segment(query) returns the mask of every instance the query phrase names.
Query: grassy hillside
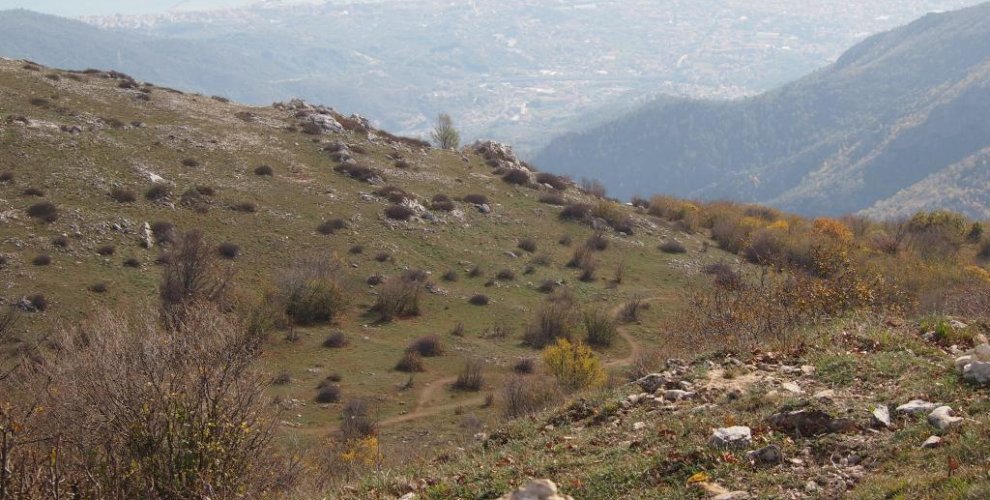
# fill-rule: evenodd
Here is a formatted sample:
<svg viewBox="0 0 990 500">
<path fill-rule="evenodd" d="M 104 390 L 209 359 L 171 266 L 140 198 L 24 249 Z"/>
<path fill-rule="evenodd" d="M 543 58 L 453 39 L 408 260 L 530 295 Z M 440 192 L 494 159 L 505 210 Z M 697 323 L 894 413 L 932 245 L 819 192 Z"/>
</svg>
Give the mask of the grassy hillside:
<svg viewBox="0 0 990 500">
<path fill-rule="evenodd" d="M 589 132 L 559 138 L 534 159 L 538 165 L 577 176 L 597 176 L 619 194 L 628 196 L 653 191 L 712 199 L 726 198 L 768 204 L 799 213 L 837 215 L 861 211 L 876 217 L 905 216 L 918 209 L 952 208 L 977 217 L 990 216 L 985 192 L 971 189 L 951 173 L 985 161 L 989 137 L 981 122 L 988 108 L 986 94 L 989 54 L 987 50 L 989 6 L 985 4 L 958 11 L 931 15 L 901 28 L 872 37 L 849 50 L 834 64 L 793 83 L 750 99 L 724 102 L 667 100 L 655 103 Z M 598 175 L 602 164 L 616 167 Z"/>
<path fill-rule="evenodd" d="M 737 490 L 761 497 L 979 495 L 985 488 L 985 403 L 952 367 L 953 356 L 981 342 L 987 323 L 990 243 L 982 224 L 950 212 L 923 212 L 903 223 L 883 223 L 860 218 L 810 220 L 768 208 L 730 203 L 699 203 L 659 196 L 627 206 L 606 199 L 598 186 L 532 171 L 500 144 L 482 144 L 447 152 L 367 126 L 362 120 L 298 101 L 260 109 L 146 84 L 117 73 L 62 71 L 0 59 L 0 336 L 4 357 L 0 367 L 0 459 L 8 464 L 0 492 L 28 498 L 75 490 L 111 497 L 185 497 L 392 498 L 410 493 L 426 498 L 495 498 L 534 477 L 550 478 L 575 498 L 654 498 L 711 496 Z M 946 404 L 965 418 L 942 429 L 894 409 L 914 398 Z M 709 446 L 713 427 L 750 426 L 753 441 L 735 449 Z M 752 465 L 748 454 L 773 444 L 785 460 Z M 895 414 L 889 426 L 870 424 L 870 413 L 881 404 Z M 801 409 L 821 411 L 796 427 L 778 416 Z M 939 448 L 919 448 L 929 432 L 944 439 Z"/>
<path fill-rule="evenodd" d="M 464 441 L 503 417 L 499 404 L 484 404 L 487 395 L 495 395 L 519 358 L 534 358 L 539 352 L 519 344 L 521 335 L 551 288 L 565 287 L 579 309 L 611 310 L 633 296 L 651 298 L 655 315 L 671 314 L 683 307 L 703 265 L 727 257 L 720 251 L 701 252 L 702 240 L 635 211 L 581 192 L 575 186 L 519 186 L 503 181 L 483 155 L 436 150 L 365 127 L 346 117 L 329 114 L 352 130 L 314 135 L 304 133 L 305 105 L 251 109 L 214 98 L 182 93 L 99 72 L 69 73 L 4 59 L 0 63 L 0 160 L 3 237 L 2 296 L 9 305 L 43 294 L 47 306 L 43 312 L 23 312 L 10 352 L 22 352 L 49 329 L 94 317 L 100 310 L 141 311 L 157 304 L 162 262 L 187 230 L 202 230 L 210 246 L 225 247 L 220 267 L 230 274 L 238 304 L 248 308 L 261 307 L 297 259 L 334 255 L 342 265 L 349 307 L 330 324 L 273 332 L 258 361 L 269 380 L 289 379 L 265 392 L 283 405 L 281 442 L 315 445 L 332 435 L 339 424 L 342 402 L 367 398 L 380 427 L 382 444 L 395 449 L 394 462 L 432 454 L 433 446 Z M 369 285 L 369 278 L 395 276 L 422 269 L 431 284 L 421 290 L 419 315 L 387 323 L 371 310 L 384 285 Z M 619 372 L 638 354 L 663 344 L 656 329 L 636 329 L 598 353 Z M 560 219 L 561 208 L 541 201 L 590 204 L 621 214 L 627 234 L 606 228 L 597 233 L 588 224 Z M 424 360 L 425 372 L 411 375 L 393 369 L 413 339 L 438 335 L 445 354 Z M 598 269 L 582 282 L 582 270 L 565 267 L 574 252 L 596 233 L 608 248 L 594 254 Z M 373 193 L 387 185 L 406 191 L 416 215 L 408 221 L 389 220 L 384 213 L 395 204 Z M 483 362 L 485 384 L 480 392 L 453 391 L 450 386 L 468 359 Z M 356 163 L 380 173 L 375 185 L 341 174 L 333 156 L 344 144 Z M 341 394 L 339 403 L 317 403 L 317 385 L 332 375 Z M 476 194 L 488 199 L 484 207 L 459 200 L 446 207 L 423 211 L 441 193 L 456 201 Z M 32 206 L 47 203 L 57 208 L 53 223 L 29 215 Z M 656 248 L 661 242 L 679 240 L 691 253 L 667 255 Z M 333 332 L 343 332 L 347 345 L 337 349 L 322 346 Z M 145 222 L 154 229 L 151 248 L 145 248 Z M 472 305 L 474 295 L 486 296 L 488 305 Z"/>
</svg>

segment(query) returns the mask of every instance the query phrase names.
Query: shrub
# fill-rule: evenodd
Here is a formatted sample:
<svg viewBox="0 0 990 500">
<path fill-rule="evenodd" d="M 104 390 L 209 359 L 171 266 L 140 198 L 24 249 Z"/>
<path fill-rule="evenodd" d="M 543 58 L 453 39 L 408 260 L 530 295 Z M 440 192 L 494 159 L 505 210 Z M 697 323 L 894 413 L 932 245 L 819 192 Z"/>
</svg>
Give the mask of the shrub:
<svg viewBox="0 0 990 500">
<path fill-rule="evenodd" d="M 558 240 L 558 244 L 562 246 L 568 247 L 572 245 L 573 243 L 573 238 L 569 235 L 566 234 L 561 236 Z"/>
<path fill-rule="evenodd" d="M 342 410 L 342 418 L 341 431 L 342 435 L 345 440 L 352 440 L 364 438 L 377 435 L 377 427 L 374 421 L 370 417 L 370 412 L 367 401 L 361 400 L 353 400 L 347 402 Z"/>
<path fill-rule="evenodd" d="M 159 288 L 159 294 L 163 318 L 170 327 L 174 328 L 182 324 L 190 310 L 203 304 L 211 303 L 225 306 L 227 295 L 228 273 L 220 269 L 216 253 L 207 242 L 201 231 L 195 230 L 183 234 L 178 238 L 175 249 L 167 255 Z"/>
<path fill-rule="evenodd" d="M 285 306 L 285 313 L 295 323 L 301 325 L 311 325 L 331 322 L 345 310 L 348 304 L 348 295 L 343 285 L 344 269 L 342 265 L 337 259 L 323 255 L 311 255 L 298 258 L 289 269 L 284 272 L 280 284 L 281 292 Z"/>
<path fill-rule="evenodd" d="M 624 322 L 629 323 L 635 322 L 639 320 L 639 312 L 647 307 L 647 303 L 639 295 L 635 295 L 623 305 L 619 313 L 619 319 Z"/>
<path fill-rule="evenodd" d="M 485 306 L 489 304 L 489 299 L 486 295 L 480 294 L 476 294 L 469 298 L 469 303 L 476 306 Z"/>
<path fill-rule="evenodd" d="M 563 191 L 567 189 L 570 183 L 568 179 L 564 177 L 545 172 L 537 173 L 536 180 L 538 183 L 548 185 L 559 191 Z"/>
<path fill-rule="evenodd" d="M 48 307 L 49 303 L 45 295 L 41 294 L 34 294 L 27 297 L 28 302 L 30 311 L 40 312 L 44 312 Z"/>
<path fill-rule="evenodd" d="M 473 278 L 480 277 L 484 275 L 484 271 L 478 266 L 473 266 L 469 269 L 468 274 L 468 276 Z"/>
<path fill-rule="evenodd" d="M 681 242 L 674 240 L 670 240 L 661 244 L 659 248 L 662 252 L 670 254 L 682 254 L 687 252 L 686 248 Z"/>
<path fill-rule="evenodd" d="M 168 222 L 158 221 L 150 225 L 151 232 L 156 244 L 161 245 L 174 243 L 175 239 L 175 230 L 174 225 Z"/>
<path fill-rule="evenodd" d="M 36 266 L 47 266 L 51 264 L 52 258 L 47 254 L 39 254 L 32 260 L 32 264 Z"/>
<path fill-rule="evenodd" d="M 247 213 L 253 213 L 257 212 L 257 205 L 253 202 L 249 201 L 245 201 L 234 204 L 231 209 L 238 212 Z"/>
<path fill-rule="evenodd" d="M 541 356 L 550 371 L 562 386 L 574 391 L 590 387 L 596 387 L 602 385 L 606 379 L 606 374 L 600 360 L 590 348 L 580 342 L 572 343 L 565 338 L 561 338 L 553 345 L 545 349 Z"/>
<path fill-rule="evenodd" d="M 458 322 L 455 326 L 450 333 L 451 335 L 459 337 L 465 337 L 465 328 L 462 322 Z"/>
<path fill-rule="evenodd" d="M 141 268 L 141 262 L 139 259 L 132 257 L 123 260 L 123 266 L 131 268 Z"/>
<path fill-rule="evenodd" d="M 292 380 L 291 374 L 287 371 L 282 370 L 272 379 L 272 384 L 278 386 L 291 384 Z"/>
<path fill-rule="evenodd" d="M 483 370 L 483 366 L 481 362 L 477 360 L 468 360 L 462 370 L 459 374 L 453 386 L 455 390 L 476 392 L 481 390 L 484 384 Z"/>
<path fill-rule="evenodd" d="M 317 228 L 318 232 L 323 235 L 332 235 L 341 230 L 346 229 L 347 223 L 343 219 L 335 218 L 324 221 Z"/>
<path fill-rule="evenodd" d="M 200 185 L 195 187 L 195 189 L 200 195 L 207 196 L 213 196 L 217 193 L 214 187 L 208 186 L 204 186 Z"/>
<path fill-rule="evenodd" d="M 431 208 L 438 211 L 451 212 L 455 210 L 456 206 L 453 201 L 447 199 L 442 199 L 438 200 L 436 196 L 431 203 Z M 446 196 L 442 195 L 437 195 L 442 197 L 446 198 Z"/>
<path fill-rule="evenodd" d="M 599 198 L 605 198 L 606 194 L 606 188 L 599 180 L 584 178 L 586 179 L 581 179 L 581 190 L 586 193 Z"/>
<path fill-rule="evenodd" d="M 25 196 L 36 197 L 44 197 L 45 195 L 44 191 L 38 188 L 30 187 L 24 190 L 22 194 Z"/>
<path fill-rule="evenodd" d="M 339 165 L 333 169 L 337 172 L 346 175 L 353 179 L 368 183 L 377 179 L 384 179 L 384 175 L 382 173 L 375 169 L 360 165 L 344 163 Z"/>
<path fill-rule="evenodd" d="M 365 248 L 361 245 L 354 245 L 349 248 L 348 253 L 352 255 L 358 255 L 363 254 Z"/>
<path fill-rule="evenodd" d="M 59 212 L 57 208 L 53 203 L 45 201 L 33 204 L 27 208 L 26 212 L 28 216 L 50 223 L 55 222 L 59 216 Z"/>
<path fill-rule="evenodd" d="M 254 174 L 258 176 L 272 176 L 275 174 L 271 166 L 265 165 L 259 165 L 254 170 Z"/>
<path fill-rule="evenodd" d="M 70 242 L 68 237 L 64 235 L 60 235 L 52 239 L 52 245 L 57 248 L 64 249 L 69 247 Z"/>
<path fill-rule="evenodd" d="M 553 404 L 559 397 L 559 391 L 555 385 L 542 380 L 535 382 L 529 378 L 517 376 L 509 378 L 502 390 L 502 398 L 506 416 L 511 419 L 535 414 Z"/>
<path fill-rule="evenodd" d="M 602 232 L 595 232 L 586 240 L 584 244 L 585 248 L 596 251 L 605 251 L 608 247 L 608 240 Z"/>
<path fill-rule="evenodd" d="M 524 332 L 523 343 L 535 348 L 542 348 L 562 338 L 570 339 L 576 322 L 573 312 L 573 305 L 568 301 L 551 301 L 542 305 L 537 311 L 536 316 Z"/>
<path fill-rule="evenodd" d="M 101 256 L 110 256 L 114 255 L 115 251 L 115 246 L 110 244 L 99 246 L 96 250 L 97 254 Z"/>
<path fill-rule="evenodd" d="M 111 199 L 119 203 L 131 203 L 137 201 L 137 194 L 133 190 L 121 188 L 114 188 L 110 194 Z"/>
<path fill-rule="evenodd" d="M 455 127 L 452 119 L 447 113 L 442 113 L 438 116 L 431 134 L 431 138 L 438 149 L 457 149 L 460 143 L 460 137 L 459 133 Z"/>
<path fill-rule="evenodd" d="M 489 204 L 489 200 L 486 196 L 479 194 L 471 194 L 464 196 L 463 201 L 469 203 L 476 205 L 484 205 Z"/>
<path fill-rule="evenodd" d="M 531 238 L 524 238 L 518 242 L 517 247 L 520 249 L 530 253 L 535 253 L 537 249 L 537 244 L 535 240 Z"/>
<path fill-rule="evenodd" d="M 585 340 L 589 345 L 599 347 L 610 347 L 618 333 L 616 325 L 614 320 L 608 312 L 599 309 L 595 309 L 590 311 L 585 312 L 583 317 L 586 334 Z"/>
<path fill-rule="evenodd" d="M 563 206 L 567 204 L 566 199 L 558 193 L 547 193 L 539 196 L 539 202 L 542 203 L 554 206 Z"/>
<path fill-rule="evenodd" d="M 387 252 L 378 252 L 375 257 L 375 261 L 382 263 L 389 261 L 392 257 L 390 256 L 392 255 Z"/>
<path fill-rule="evenodd" d="M 150 201 L 158 201 L 163 200 L 171 196 L 171 189 L 167 186 L 163 184 L 156 184 L 151 187 L 145 192 L 145 198 Z"/>
<path fill-rule="evenodd" d="M 0 172 L 0 184 L 6 184 L 13 183 L 15 177 L 13 173 L 9 171 Z"/>
<path fill-rule="evenodd" d="M 186 158 L 181 161 L 181 164 L 186 167 L 194 168 L 200 166 L 200 162 L 198 160 L 191 158 Z"/>
<path fill-rule="evenodd" d="M 376 286 L 382 284 L 384 281 L 384 276 L 379 273 L 374 273 L 376 274 L 371 275 L 366 279 L 366 283 L 370 286 Z"/>
<path fill-rule="evenodd" d="M 408 207 L 401 205 L 391 205 L 385 209 L 384 213 L 387 218 L 400 221 L 407 221 L 416 213 Z"/>
<path fill-rule="evenodd" d="M 387 322 L 396 319 L 416 316 L 420 315 L 420 300 L 422 293 L 422 286 L 420 282 L 400 277 L 388 278 L 381 288 L 376 302 L 371 311 L 379 313 L 381 320 Z"/>
<path fill-rule="evenodd" d="M 510 281 L 514 280 L 516 276 L 514 271 L 510 269 L 504 269 L 499 271 L 496 275 L 496 279 L 506 281 Z"/>
<path fill-rule="evenodd" d="M 428 282 L 430 275 L 427 271 L 421 269 L 415 268 L 405 270 L 403 273 L 401 278 L 407 281 L 419 283 L 424 284 Z"/>
<path fill-rule="evenodd" d="M 561 212 L 559 216 L 562 220 L 569 220 L 578 221 L 586 219 L 590 214 L 592 209 L 591 205 L 580 203 L 573 203 L 567 205 Z"/>
<path fill-rule="evenodd" d="M 440 338 L 435 335 L 428 335 L 420 338 L 414 341 L 408 346 L 407 351 L 412 351 L 417 353 L 423 357 L 434 357 L 441 356 L 444 351 Z"/>
<path fill-rule="evenodd" d="M 583 282 L 591 282 L 595 280 L 595 276 L 598 266 L 597 260 L 590 254 L 580 261 L 579 266 L 581 273 L 579 276 L 579 280 Z"/>
<path fill-rule="evenodd" d="M 341 396 L 341 390 L 338 385 L 326 384 L 319 388 L 315 399 L 316 403 L 325 404 L 335 403 L 339 401 Z"/>
<path fill-rule="evenodd" d="M 398 159 L 393 162 L 393 167 L 399 169 L 409 169 L 411 166 L 410 162 L 404 159 Z"/>
<path fill-rule="evenodd" d="M 977 253 L 977 257 L 984 260 L 990 260 L 990 239 L 983 241 L 979 246 Z"/>
<path fill-rule="evenodd" d="M 217 247 L 217 251 L 220 256 L 227 259 L 234 259 L 238 257 L 240 253 L 240 247 L 233 243 L 228 242 L 224 242 Z"/>
<path fill-rule="evenodd" d="M 534 359 L 530 358 L 522 358 L 513 364 L 512 371 L 518 374 L 532 374 L 535 370 L 535 364 Z"/>
<path fill-rule="evenodd" d="M 90 285 L 89 290 L 94 293 L 100 294 L 108 292 L 108 284 L 105 282 L 98 282 Z"/>
<path fill-rule="evenodd" d="M 530 181 L 529 173 L 521 169 L 512 168 L 502 176 L 502 180 L 508 184 L 517 185 L 527 185 Z"/>
<path fill-rule="evenodd" d="M 407 373 L 425 372 L 425 368 L 420 354 L 414 351 L 406 351 L 397 363 L 394 370 Z"/>
<path fill-rule="evenodd" d="M 442 275 L 442 279 L 447 282 L 455 282 L 459 281 L 459 276 L 457 272 L 452 270 L 446 272 Z"/>
<path fill-rule="evenodd" d="M 375 195 L 386 199 L 390 202 L 396 204 L 400 204 L 408 200 L 415 200 L 414 196 L 395 186 L 388 185 L 372 191 Z"/>
<path fill-rule="evenodd" d="M 637 208 L 649 210 L 650 206 L 650 201 L 640 196 L 633 196 L 630 202 L 632 206 Z"/>
<path fill-rule="evenodd" d="M 106 498 L 199 498 L 208 484 L 211 495 L 223 498 L 237 496 L 264 497 L 277 491 L 281 468 L 272 441 L 277 423 L 264 396 L 265 380 L 253 369 L 255 350 L 239 326 L 216 312 L 200 312 L 189 317 L 187 327 L 178 332 L 163 329 L 153 322 L 126 319 L 109 313 L 79 327 L 79 331 L 62 331 L 53 341 L 58 345 L 46 366 L 59 393 L 45 401 L 45 411 L 62 437 L 54 454 L 51 446 L 44 447 L 46 460 L 58 457 L 59 480 L 46 490 L 51 497 Z"/>
<path fill-rule="evenodd" d="M 742 277 L 740 273 L 735 270 L 732 266 L 723 262 L 708 264 L 701 270 L 706 274 L 713 276 L 715 285 L 724 288 L 731 289 L 735 289 L 742 286 Z"/>
<path fill-rule="evenodd" d="M 560 285 L 559 281 L 548 279 L 543 281 L 537 289 L 539 292 L 548 294 L 554 292 Z"/>
</svg>

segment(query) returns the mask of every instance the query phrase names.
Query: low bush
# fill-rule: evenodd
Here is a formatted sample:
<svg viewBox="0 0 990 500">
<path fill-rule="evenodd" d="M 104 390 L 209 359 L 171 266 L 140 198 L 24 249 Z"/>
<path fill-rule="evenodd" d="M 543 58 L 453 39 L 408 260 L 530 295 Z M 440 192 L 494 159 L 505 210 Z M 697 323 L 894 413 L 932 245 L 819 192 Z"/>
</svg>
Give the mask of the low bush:
<svg viewBox="0 0 990 500">
<path fill-rule="evenodd" d="M 476 306 L 484 306 L 488 305 L 490 300 L 486 295 L 480 294 L 476 294 L 469 298 L 469 303 Z"/>
<path fill-rule="evenodd" d="M 327 338 L 323 339 L 323 347 L 330 349 L 339 349 L 342 347 L 347 347 L 347 335 L 344 335 L 344 332 L 338 332 L 334 332 L 327 336 Z"/>
<path fill-rule="evenodd" d="M 136 258 L 132 257 L 124 260 L 123 263 L 124 266 L 130 268 L 141 268 L 141 261 Z"/>
<path fill-rule="evenodd" d="M 225 242 L 218 245 L 217 250 L 218 254 L 222 257 L 228 259 L 236 259 L 240 254 L 240 247 L 233 243 Z"/>
<path fill-rule="evenodd" d="M 514 280 L 516 276 L 514 271 L 510 269 L 504 269 L 499 271 L 496 275 L 496 279 L 504 281 L 510 281 Z"/>
<path fill-rule="evenodd" d="M 537 249 L 537 242 L 532 238 L 524 238 L 519 241 L 517 245 L 518 248 L 527 252 L 531 253 L 535 253 Z"/>
<path fill-rule="evenodd" d="M 171 196 L 172 193 L 170 188 L 163 184 L 155 184 L 145 191 L 145 198 L 150 201 L 160 201 L 166 199 Z"/>
<path fill-rule="evenodd" d="M 347 228 L 347 222 L 340 218 L 333 218 L 335 219 L 330 219 L 323 222 L 316 228 L 318 232 L 323 235 L 332 235 L 339 231 Z"/>
<path fill-rule="evenodd" d="M 525 375 L 534 373 L 535 369 L 535 363 L 534 359 L 530 358 L 522 358 L 514 363 L 512 369 L 514 373 Z"/>
<path fill-rule="evenodd" d="M 556 385 L 545 380 L 534 381 L 531 377 L 514 376 L 509 378 L 503 387 L 501 397 L 507 418 L 516 418 L 533 415 L 553 405 L 559 398 L 560 392 Z"/>
<path fill-rule="evenodd" d="M 530 181 L 529 173 L 521 169 L 512 168 L 502 176 L 502 180 L 507 183 L 513 185 L 527 185 Z"/>
<path fill-rule="evenodd" d="M 247 213 L 253 213 L 257 212 L 257 207 L 256 203 L 249 201 L 244 201 L 232 205 L 231 209 L 238 212 Z"/>
<path fill-rule="evenodd" d="M 549 279 L 544 281 L 536 288 L 539 292 L 547 294 L 554 292 L 561 284 L 556 280 Z"/>
<path fill-rule="evenodd" d="M 342 437 L 346 440 L 354 440 L 374 436 L 378 434 L 377 426 L 370 416 L 370 411 L 368 403 L 364 400 L 355 400 L 347 402 L 342 410 L 342 420 L 341 429 Z"/>
<path fill-rule="evenodd" d="M 453 387 L 455 390 L 476 392 L 481 390 L 484 386 L 483 365 L 479 360 L 468 360 L 462 370 L 458 375 Z"/>
<path fill-rule="evenodd" d="M 663 243 L 658 247 L 662 252 L 670 254 L 682 254 L 687 252 L 686 247 L 682 243 L 675 240 L 671 240 Z"/>
<path fill-rule="evenodd" d="M 472 278 L 480 277 L 484 275 L 484 271 L 478 266 L 473 266 L 469 269 L 468 274 L 468 276 Z"/>
<path fill-rule="evenodd" d="M 428 336 L 420 337 L 414 341 L 407 347 L 407 351 L 412 351 L 417 353 L 423 357 L 434 357 L 441 356 L 444 352 L 441 340 L 437 335 L 430 335 Z"/>
<path fill-rule="evenodd" d="M 137 201 L 137 194 L 133 190 L 121 188 L 115 188 L 111 191 L 110 196 L 113 201 L 120 203 L 131 203 Z"/>
<path fill-rule="evenodd" d="M 420 354 L 414 351 L 406 351 L 395 366 L 395 370 L 398 371 L 408 373 L 413 373 L 424 372 L 425 368 Z"/>
<path fill-rule="evenodd" d="M 259 165 L 254 170 L 254 174 L 258 176 L 272 176 L 275 174 L 271 166 L 265 165 Z"/>
<path fill-rule="evenodd" d="M 59 216 L 59 210 L 53 203 L 45 201 L 30 205 L 26 210 L 27 216 L 49 223 L 55 222 Z"/>
<path fill-rule="evenodd" d="M 609 313 L 600 309 L 594 309 L 584 313 L 583 317 L 586 334 L 585 340 L 587 344 L 597 347 L 610 347 L 618 333 L 617 327 L 615 321 Z"/>
<path fill-rule="evenodd" d="M 592 206 L 584 203 L 573 203 L 567 205 L 561 212 L 559 216 L 562 220 L 580 221 L 586 219 L 592 211 Z"/>
<path fill-rule="evenodd" d="M 584 245 L 588 249 L 596 251 L 603 251 L 607 249 L 609 244 L 608 240 L 602 232 L 597 232 L 597 231 L 590 236 L 589 236 Z"/>
<path fill-rule="evenodd" d="M 392 255 L 387 252 L 380 252 L 375 255 L 375 261 L 382 263 L 390 261 L 392 257 L 390 256 Z"/>
<path fill-rule="evenodd" d="M 400 204 L 408 200 L 415 200 L 414 196 L 395 186 L 387 185 L 372 191 L 375 195 L 386 199 L 393 204 Z"/>
<path fill-rule="evenodd" d="M 553 343 L 558 339 L 564 338 L 568 339 L 572 337 L 576 321 L 573 311 L 573 305 L 568 301 L 548 301 L 537 310 L 535 319 L 525 329 L 523 337 L 523 343 L 534 348 L 542 348 Z"/>
<path fill-rule="evenodd" d="M 379 273 L 374 274 L 369 276 L 366 280 L 366 284 L 370 286 L 376 286 L 382 284 L 384 281 L 384 276 Z"/>
<path fill-rule="evenodd" d="M 384 210 L 385 216 L 389 219 L 400 221 L 408 221 L 416 213 L 408 207 L 401 205 L 391 205 Z"/>
<path fill-rule="evenodd" d="M 43 312 L 48 309 L 49 302 L 44 294 L 34 294 L 27 297 L 29 307 L 29 311 L 39 312 Z"/>
<path fill-rule="evenodd" d="M 554 206 L 563 206 L 567 204 L 566 199 L 561 195 L 557 193 L 547 193 L 540 196 L 538 202 Z"/>
<path fill-rule="evenodd" d="M 70 244 L 69 238 L 65 235 L 59 235 L 52 239 L 51 243 L 55 248 L 64 249 L 68 248 Z"/>
<path fill-rule="evenodd" d="M 109 285 L 105 282 L 98 282 L 91 285 L 88 290 L 94 293 L 101 294 L 105 293 L 109 290 Z"/>
<path fill-rule="evenodd" d="M 24 196 L 33 197 L 44 197 L 45 195 L 44 191 L 38 188 L 30 187 L 25 189 L 22 193 Z"/>
<path fill-rule="evenodd" d="M 106 245 L 102 245 L 97 247 L 96 251 L 98 255 L 103 256 L 110 256 L 114 255 L 115 251 L 115 246 L 108 244 Z"/>
<path fill-rule="evenodd" d="M 315 400 L 317 403 L 324 404 L 336 403 L 341 399 L 341 390 L 338 385 L 326 384 L 319 388 Z"/>
<path fill-rule="evenodd" d="M 174 225 L 171 223 L 163 221 L 158 221 L 151 224 L 150 229 L 155 242 L 158 245 L 162 245 L 174 243 L 176 234 Z"/>
<path fill-rule="evenodd" d="M 281 298 L 285 308 L 285 314 L 295 323 L 301 325 L 311 325 L 331 322 L 345 310 L 349 301 L 344 285 L 344 268 L 338 260 L 324 255 L 313 255 L 298 258 L 289 269 L 282 273 L 280 282 Z"/>
<path fill-rule="evenodd" d="M 455 282 L 459 281 L 459 276 L 457 272 L 452 270 L 446 272 L 442 275 L 442 279 L 447 282 Z"/>
<path fill-rule="evenodd" d="M 470 203 L 476 205 L 485 205 L 489 203 L 488 197 L 480 194 L 470 194 L 463 197 L 463 202 Z"/>
<path fill-rule="evenodd" d="M 9 184 L 14 182 L 15 177 L 13 173 L 9 171 L 0 172 L 0 184 Z"/>
<path fill-rule="evenodd" d="M 620 310 L 619 315 L 619 319 L 624 322 L 629 323 L 635 322 L 639 320 L 640 311 L 646 308 L 648 304 L 639 295 L 635 295 L 625 303 Z"/>
<path fill-rule="evenodd" d="M 565 177 L 546 172 L 537 173 L 536 180 L 538 183 L 548 185 L 554 189 L 560 191 L 564 191 L 569 187 L 570 181 Z"/>
<path fill-rule="evenodd" d="M 39 254 L 32 260 L 32 264 L 36 266 L 47 266 L 51 264 L 52 258 L 47 254 Z"/>
<path fill-rule="evenodd" d="M 377 179 L 384 179 L 384 175 L 382 173 L 375 169 L 360 165 L 343 163 L 333 168 L 337 172 L 346 175 L 353 179 L 369 183 Z"/>
<path fill-rule="evenodd" d="M 381 321 L 387 322 L 396 319 L 418 316 L 420 312 L 420 301 L 422 293 L 422 283 L 402 277 L 394 277 L 386 280 L 379 292 L 377 300 L 371 310 L 380 314 Z"/>
</svg>

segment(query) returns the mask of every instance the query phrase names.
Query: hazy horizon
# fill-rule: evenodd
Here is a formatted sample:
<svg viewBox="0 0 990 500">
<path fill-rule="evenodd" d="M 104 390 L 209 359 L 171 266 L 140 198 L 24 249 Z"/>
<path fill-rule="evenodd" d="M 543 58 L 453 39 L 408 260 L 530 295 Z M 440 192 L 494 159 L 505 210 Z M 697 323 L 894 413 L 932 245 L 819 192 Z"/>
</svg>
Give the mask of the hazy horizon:
<svg viewBox="0 0 990 500">
<path fill-rule="evenodd" d="M 240 7 L 261 2 L 261 0 L 143 0 L 139 1 L 119 0 L 94 0 L 83 2 L 76 0 L 0 0 L 0 10 L 15 9 L 25 9 L 43 13 L 67 17 L 98 16 L 104 16 L 120 14 L 128 15 L 161 13 L 178 10 L 182 11 L 205 10 L 233 7 Z M 305 0 L 282 0 L 282 3 L 300 3 Z"/>
</svg>

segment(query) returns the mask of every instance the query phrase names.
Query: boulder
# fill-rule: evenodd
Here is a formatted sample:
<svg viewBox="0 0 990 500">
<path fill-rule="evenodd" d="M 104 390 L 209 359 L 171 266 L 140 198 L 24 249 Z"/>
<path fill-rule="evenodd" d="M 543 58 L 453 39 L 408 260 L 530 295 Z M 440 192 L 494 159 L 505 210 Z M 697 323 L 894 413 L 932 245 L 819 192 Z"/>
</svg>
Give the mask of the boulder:
<svg viewBox="0 0 990 500">
<path fill-rule="evenodd" d="M 970 382 L 983 385 L 990 385 L 990 345 L 983 343 L 968 351 L 954 361 L 957 370 L 964 379 Z"/>
<path fill-rule="evenodd" d="M 928 422 L 933 426 L 940 430 L 946 430 L 962 421 L 962 418 L 953 416 L 953 411 L 951 407 L 947 406 L 940 406 L 931 412 L 928 416 Z"/>
<path fill-rule="evenodd" d="M 779 446 L 772 444 L 758 450 L 748 452 L 747 457 L 751 463 L 759 465 L 774 465 L 783 462 L 783 452 Z"/>
<path fill-rule="evenodd" d="M 921 447 L 926 449 L 935 448 L 940 446 L 942 442 L 942 438 L 935 436 L 931 436 L 923 443 Z"/>
<path fill-rule="evenodd" d="M 891 419 L 889 410 L 886 405 L 881 405 L 872 411 L 872 425 L 876 427 L 890 428 L 891 424 Z"/>
<path fill-rule="evenodd" d="M 896 410 L 899 413 L 912 415 L 930 412 L 939 406 L 934 403 L 932 403 L 921 400 L 913 400 L 897 407 Z"/>
<path fill-rule="evenodd" d="M 687 391 L 674 389 L 664 391 L 664 400 L 675 402 L 676 401 L 691 399 L 696 393 Z"/>
<path fill-rule="evenodd" d="M 340 133 L 344 132 L 343 126 L 332 116 L 328 114 L 313 114 L 309 116 L 309 120 L 320 129 L 323 133 Z"/>
<path fill-rule="evenodd" d="M 497 500 L 573 500 L 573 497 L 559 493 L 556 484 L 549 480 L 543 479 L 532 480 L 515 491 L 502 496 Z"/>
<path fill-rule="evenodd" d="M 669 383 L 670 377 L 664 373 L 652 373 L 635 381 L 635 383 L 641 387 L 644 391 L 651 394 L 664 387 Z"/>
<path fill-rule="evenodd" d="M 716 448 L 745 448 L 751 443 L 752 439 L 751 428 L 743 426 L 732 426 L 734 427 L 718 428 L 713 430 L 713 433 L 709 441 L 710 446 Z"/>
</svg>

